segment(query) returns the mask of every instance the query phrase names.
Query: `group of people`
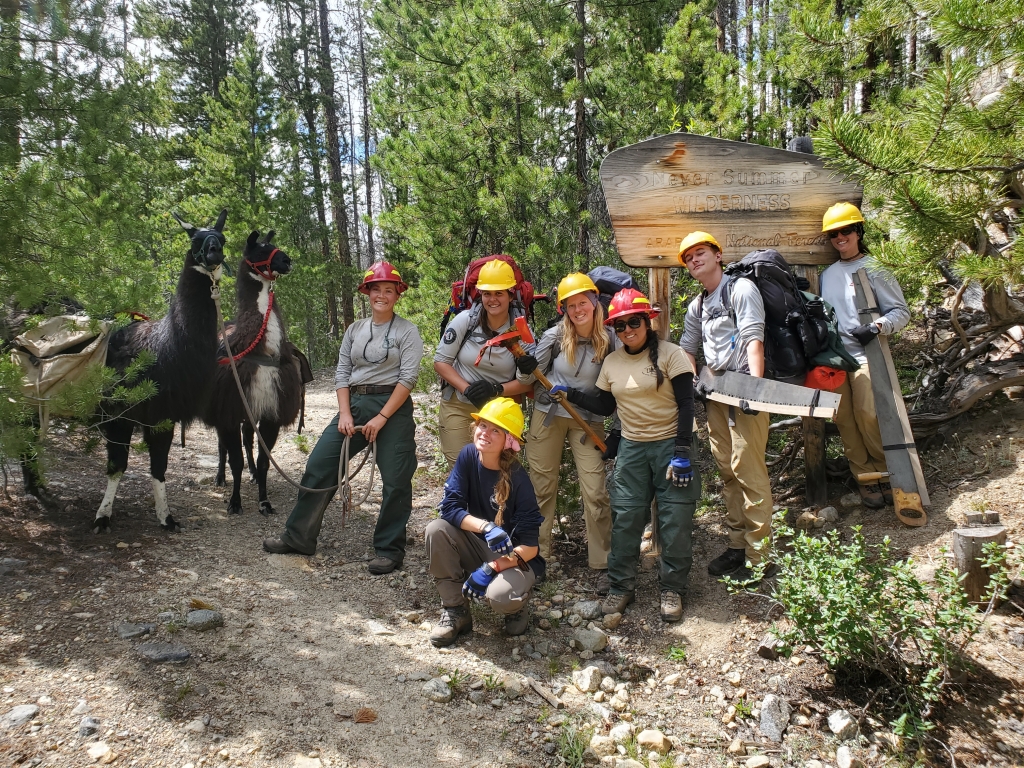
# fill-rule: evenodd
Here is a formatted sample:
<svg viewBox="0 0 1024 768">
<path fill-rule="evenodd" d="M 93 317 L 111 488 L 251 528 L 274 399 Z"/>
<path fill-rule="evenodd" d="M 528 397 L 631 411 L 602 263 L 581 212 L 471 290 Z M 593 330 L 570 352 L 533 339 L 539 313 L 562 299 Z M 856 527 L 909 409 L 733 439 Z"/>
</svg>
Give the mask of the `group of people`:
<svg viewBox="0 0 1024 768">
<path fill-rule="evenodd" d="M 704 290 L 689 306 L 679 345 L 660 338 L 651 322 L 660 314 L 644 294 L 629 287 L 613 295 L 606 312 L 595 283 L 584 273 L 568 274 L 557 287 L 559 321 L 521 355 L 489 341 L 515 328 L 517 282 L 512 266 L 496 257 L 481 267 L 473 307 L 452 318 L 433 356 L 442 383 L 437 432 L 450 470 L 438 515 L 425 529 L 426 552 L 443 610 L 429 638 L 436 647 L 449 646 L 473 627 L 468 600 L 484 602 L 504 617 L 506 634 L 519 636 L 529 628 L 529 596 L 551 557 L 560 464 L 567 443 L 574 460 L 583 503 L 589 563 L 605 614 L 620 613 L 635 599 L 641 542 L 654 500 L 660 549 L 660 617 L 667 623 L 681 620 L 691 564 L 693 518 L 701 492 L 693 398 L 707 394 L 695 383 L 698 355 L 712 371 L 736 371 L 756 377 L 765 376 L 765 307 L 752 281 L 729 278 L 723 270 L 721 246 L 710 233 L 694 231 L 683 238 L 677 257 Z M 368 296 L 372 315 L 351 325 L 343 337 L 335 378 L 339 411 L 311 452 L 301 484 L 305 489 L 328 488 L 335 483 L 343 450 L 355 454 L 374 442 L 384 490 L 368 570 L 385 575 L 403 564 L 416 458 L 411 392 L 417 379 L 424 344 L 415 325 L 395 314 L 396 303 L 408 287 L 392 264 L 380 262 L 367 271 L 358 290 Z M 882 272 L 868 268 L 882 316 L 873 323 L 861 324 L 854 303 L 853 274 L 865 265 L 864 219 L 856 205 L 838 203 L 825 214 L 822 227 L 841 258 L 822 274 L 822 297 L 835 308 L 845 346 L 863 367 L 846 378 L 836 419 L 853 475 L 886 469 L 863 345 L 876 335 L 895 333 L 910 320 L 900 287 Z M 710 446 L 723 483 L 729 546 L 707 566 L 710 574 L 750 582 L 771 544 L 772 497 L 765 459 L 769 414 L 705 400 Z M 267 552 L 313 554 L 331 492 L 302 490 L 280 537 L 263 541 Z M 887 487 L 859 486 L 864 504 L 877 509 L 892 499 Z M 598 433 L 614 417 L 603 451 L 569 413 L 569 406 Z M 528 432 L 520 399 L 531 391 L 535 402 Z M 605 461 L 615 459 L 613 479 L 606 484 Z M 538 369 L 552 388 L 539 384 Z M 524 451 L 530 471 L 518 461 Z"/>
</svg>

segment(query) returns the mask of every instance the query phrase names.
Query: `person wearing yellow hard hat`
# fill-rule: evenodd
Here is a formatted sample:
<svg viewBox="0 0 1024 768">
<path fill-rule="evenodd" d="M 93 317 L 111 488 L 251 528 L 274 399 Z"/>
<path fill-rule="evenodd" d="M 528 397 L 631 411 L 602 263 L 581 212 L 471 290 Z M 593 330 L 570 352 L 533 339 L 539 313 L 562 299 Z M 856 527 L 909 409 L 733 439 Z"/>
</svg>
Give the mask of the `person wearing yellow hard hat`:
<svg viewBox="0 0 1024 768">
<path fill-rule="evenodd" d="M 466 600 L 488 604 L 494 611 L 505 616 L 505 633 L 513 637 L 525 633 L 529 625 L 529 596 L 534 583 L 545 574 L 545 560 L 539 554 L 539 533 L 542 520 L 532 482 L 517 459 L 526 421 L 521 407 L 509 398 L 501 397 L 491 400 L 471 416 L 474 420 L 473 441 L 461 450 L 445 484 L 439 518 L 427 525 L 425 536 L 429 573 L 434 577 L 442 605 L 441 618 L 431 630 L 430 639 L 435 648 L 453 645 L 461 634 L 472 631 L 472 619 Z"/>
<path fill-rule="evenodd" d="M 770 418 L 768 413 L 707 400 L 705 405 L 711 450 L 722 478 L 729 541 L 728 548 L 708 564 L 708 573 L 715 577 L 730 575 L 741 581 L 750 581 L 752 574 L 750 567 L 759 563 L 771 538 L 772 504 L 770 480 L 765 460 Z M 721 245 L 706 231 L 691 232 L 683 238 L 678 254 L 681 263 L 702 286 L 704 291 L 688 306 L 680 345 L 696 371 L 697 354 L 702 352 L 707 366 L 714 371 L 735 371 L 758 377 L 765 376 L 765 307 L 759 290 L 751 280 L 727 277 L 723 271 Z M 704 394 L 698 384 L 698 394 Z"/>
<path fill-rule="evenodd" d="M 607 594 L 609 585 L 607 571 L 611 532 L 611 512 L 606 482 L 604 459 L 612 457 L 617 438 L 608 437 L 609 453 L 601 454 L 562 406 L 552 400 L 532 374 L 519 373 L 519 381 L 534 386 L 535 406 L 530 428 L 527 452 L 530 473 L 544 519 L 540 536 L 540 552 L 547 559 L 552 558 L 552 537 L 562 453 L 567 442 L 573 456 L 582 497 L 587 536 L 589 566 L 597 572 L 595 587 L 599 595 Z M 534 353 L 540 369 L 553 385 L 565 385 L 593 395 L 597 394 L 596 383 L 605 357 L 619 346 L 611 329 L 603 326 L 605 315 L 597 285 L 587 274 L 573 273 L 562 279 L 557 288 L 557 300 L 562 319 L 541 336 Z M 580 414 L 599 432 L 604 430 L 604 418 L 581 409 Z"/>
<path fill-rule="evenodd" d="M 492 398 L 500 396 L 514 397 L 529 391 L 530 386 L 517 381 L 517 371 L 532 371 L 537 362 L 529 354 L 517 360 L 510 351 L 500 346 L 488 348 L 476 365 L 478 354 L 490 338 L 513 329 L 516 315 L 522 314 L 521 308 L 513 305 L 513 296 L 517 283 L 513 267 L 501 258 L 496 256 L 480 268 L 473 307 L 455 316 L 445 329 L 434 356 L 434 368 L 443 381 L 438 419 L 441 448 L 451 468 L 463 446 L 472 439 L 474 420 L 471 414 Z"/>
<path fill-rule="evenodd" d="M 374 442 L 376 461 L 383 485 L 382 500 L 373 536 L 375 556 L 367 565 L 371 575 L 386 574 L 401 566 L 405 558 L 406 530 L 412 507 L 412 478 L 417 466 L 413 405 L 410 394 L 417 382 L 424 345 L 416 325 L 395 313 L 395 305 L 408 287 L 395 267 L 387 262 L 376 262 L 365 273 L 358 290 L 368 297 L 372 316 L 356 321 L 345 330 L 334 378 L 339 412 L 325 429 L 309 457 L 300 485 L 309 488 L 327 488 L 337 483 L 339 460 L 347 438 L 352 457 Z M 265 539 L 264 550 L 278 554 L 297 553 L 314 555 L 323 517 L 334 492 L 301 491 L 280 537 Z"/>
<path fill-rule="evenodd" d="M 848 373 L 845 382 L 835 391 L 842 397 L 835 419 L 853 477 L 870 472 L 886 472 L 886 465 L 864 345 L 879 335 L 891 335 L 906 326 L 910 318 L 908 306 L 898 283 L 866 258 L 868 248 L 864 240 L 864 218 L 859 208 L 848 202 L 840 202 L 830 207 L 823 216 L 822 229 L 839 255 L 839 260 L 824 270 L 821 277 L 821 297 L 834 307 L 844 346 L 861 364 L 860 369 Z M 855 302 L 854 275 L 862 268 L 866 270 L 882 316 L 872 323 L 862 324 Z M 893 502 L 891 487 L 886 482 L 881 484 L 858 484 L 858 491 L 865 506 L 876 509 Z"/>
<path fill-rule="evenodd" d="M 695 438 L 693 412 L 693 369 L 679 347 L 659 338 L 650 321 L 659 314 L 642 292 L 628 287 L 613 295 L 605 324 L 612 327 L 621 346 L 605 358 L 592 395 L 561 384 L 553 386 L 551 393 L 593 413 L 606 416 L 617 410 L 621 421 L 622 438 L 619 444 L 611 490 L 612 525 L 611 548 L 608 560 L 609 592 L 600 607 L 605 615 L 621 613 L 634 601 L 643 531 L 650 514 L 652 500 L 657 499 L 658 531 L 662 547 L 658 575 L 661 620 L 678 623 L 682 617 L 692 559 L 692 523 L 702 482 L 695 460 Z"/>
</svg>

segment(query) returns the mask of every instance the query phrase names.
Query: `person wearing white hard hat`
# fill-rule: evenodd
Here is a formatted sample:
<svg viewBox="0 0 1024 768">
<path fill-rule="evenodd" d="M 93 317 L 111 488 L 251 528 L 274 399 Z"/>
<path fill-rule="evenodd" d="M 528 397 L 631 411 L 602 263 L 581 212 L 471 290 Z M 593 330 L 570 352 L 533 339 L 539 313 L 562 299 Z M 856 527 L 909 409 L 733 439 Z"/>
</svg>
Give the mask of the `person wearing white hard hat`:
<svg viewBox="0 0 1024 768">
<path fill-rule="evenodd" d="M 885 472 L 887 468 L 875 407 L 871 380 L 863 345 L 878 335 L 892 335 L 907 325 L 911 316 L 900 286 L 893 278 L 867 259 L 868 249 L 864 241 L 864 219 L 859 207 L 842 201 L 830 207 L 823 216 L 822 229 L 841 259 L 825 269 L 821 278 L 821 295 L 835 310 L 844 346 L 861 364 L 860 369 L 848 373 L 845 381 L 835 392 L 842 397 L 835 419 L 853 477 L 872 472 Z M 882 316 L 872 323 L 862 323 L 855 302 L 854 274 L 865 268 Z M 877 509 L 893 502 L 891 485 L 885 482 L 856 485 L 864 506 Z"/>
</svg>

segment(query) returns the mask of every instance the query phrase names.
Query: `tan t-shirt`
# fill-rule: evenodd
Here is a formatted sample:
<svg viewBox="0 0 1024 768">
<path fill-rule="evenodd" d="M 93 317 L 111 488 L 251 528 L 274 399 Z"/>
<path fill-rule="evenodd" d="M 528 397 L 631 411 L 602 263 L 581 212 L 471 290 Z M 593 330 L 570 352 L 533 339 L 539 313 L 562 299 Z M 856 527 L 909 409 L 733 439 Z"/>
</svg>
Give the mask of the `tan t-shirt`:
<svg viewBox="0 0 1024 768">
<path fill-rule="evenodd" d="M 658 389 L 656 373 L 646 350 L 638 355 L 630 355 L 623 347 L 606 356 L 597 381 L 597 388 L 610 392 L 615 397 L 623 437 L 635 442 L 652 442 L 676 437 L 678 413 L 671 378 L 693 371 L 689 360 L 679 347 L 661 339 L 658 350 L 658 364 L 664 375 L 663 384 Z"/>
</svg>

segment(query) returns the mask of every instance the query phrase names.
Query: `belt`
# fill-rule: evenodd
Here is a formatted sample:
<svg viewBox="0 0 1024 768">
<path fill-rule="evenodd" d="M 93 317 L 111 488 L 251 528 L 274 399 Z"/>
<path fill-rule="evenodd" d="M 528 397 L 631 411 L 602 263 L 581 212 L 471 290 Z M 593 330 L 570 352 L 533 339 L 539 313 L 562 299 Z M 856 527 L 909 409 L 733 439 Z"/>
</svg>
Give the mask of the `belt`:
<svg viewBox="0 0 1024 768">
<path fill-rule="evenodd" d="M 359 385 L 350 387 L 350 393 L 357 395 L 376 395 L 389 394 L 393 393 L 395 389 L 395 385 Z"/>
</svg>

